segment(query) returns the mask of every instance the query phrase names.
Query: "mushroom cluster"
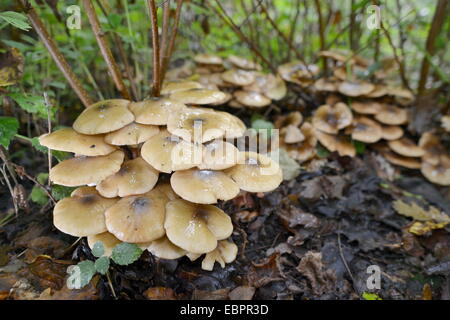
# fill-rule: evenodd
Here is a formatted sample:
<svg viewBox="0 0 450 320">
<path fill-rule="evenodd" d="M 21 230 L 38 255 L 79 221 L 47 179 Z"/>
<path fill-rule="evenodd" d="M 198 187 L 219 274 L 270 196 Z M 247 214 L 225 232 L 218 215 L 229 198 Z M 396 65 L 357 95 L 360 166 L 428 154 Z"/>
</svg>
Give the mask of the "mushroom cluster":
<svg viewBox="0 0 450 320">
<path fill-rule="evenodd" d="M 100 240 L 110 255 L 114 246 L 121 242 L 134 243 L 161 259 L 176 259 L 187 255 L 192 261 L 206 253 L 201 268 L 211 271 L 216 261 L 222 266 L 236 259 L 237 246 L 229 239 L 234 229 L 230 217 L 215 204 L 220 200 L 231 200 L 242 190 L 250 192 L 266 192 L 277 188 L 282 180 L 282 172 L 277 162 L 264 155 L 252 152 L 239 151 L 232 142 L 244 134 L 246 127 L 240 119 L 228 113 L 191 105 L 215 103 L 225 94 L 220 91 L 201 88 L 185 82 L 183 89 L 177 83 L 165 85 L 165 96 L 136 102 L 119 99 L 106 100 L 93 104 L 82 112 L 70 128 L 63 128 L 40 137 L 40 143 L 50 149 L 73 153 L 74 157 L 61 162 L 50 170 L 50 179 L 53 183 L 76 188 L 70 196 L 59 201 L 53 210 L 54 224 L 60 231 L 76 237 L 86 237 L 90 247 Z"/>
</svg>

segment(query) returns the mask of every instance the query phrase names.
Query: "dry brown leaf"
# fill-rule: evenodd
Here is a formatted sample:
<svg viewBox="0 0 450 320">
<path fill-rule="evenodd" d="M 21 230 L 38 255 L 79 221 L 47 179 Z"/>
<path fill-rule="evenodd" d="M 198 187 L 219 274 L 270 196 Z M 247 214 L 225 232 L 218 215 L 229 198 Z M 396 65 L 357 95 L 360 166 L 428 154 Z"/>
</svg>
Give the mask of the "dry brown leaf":
<svg viewBox="0 0 450 320">
<path fill-rule="evenodd" d="M 433 220 L 439 223 L 450 223 L 450 218 L 446 213 L 442 212 L 437 208 L 430 205 L 428 210 L 427 210 L 419 206 L 417 203 L 413 202 L 409 204 L 401 200 L 397 200 L 392 203 L 394 208 L 399 214 L 410 217 L 418 221 L 428 221 Z"/>
<path fill-rule="evenodd" d="M 144 292 L 144 296 L 149 300 L 176 300 L 177 296 L 175 292 L 170 288 L 162 287 L 151 287 Z"/>
<path fill-rule="evenodd" d="M 415 221 L 408 229 L 409 232 L 416 235 L 421 236 L 433 230 L 437 229 L 441 229 L 445 227 L 448 223 L 446 222 L 438 223 L 430 222 L 432 221 L 421 222 Z"/>
</svg>

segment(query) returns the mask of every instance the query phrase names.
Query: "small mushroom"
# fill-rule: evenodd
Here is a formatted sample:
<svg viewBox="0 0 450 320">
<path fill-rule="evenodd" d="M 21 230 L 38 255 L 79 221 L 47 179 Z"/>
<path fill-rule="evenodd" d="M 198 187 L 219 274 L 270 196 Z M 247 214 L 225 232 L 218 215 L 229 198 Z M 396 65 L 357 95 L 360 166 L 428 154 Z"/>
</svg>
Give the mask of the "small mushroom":
<svg viewBox="0 0 450 320">
<path fill-rule="evenodd" d="M 308 122 L 304 122 L 300 129 L 305 139 L 302 142 L 294 144 L 287 144 L 282 147 L 287 151 L 288 155 L 299 162 L 303 162 L 312 159 L 316 154 L 316 148 L 317 140 L 315 136 L 314 127 Z"/>
<path fill-rule="evenodd" d="M 236 259 L 238 248 L 233 242 L 226 240 L 219 241 L 216 249 L 210 252 L 206 253 L 205 258 L 203 259 L 201 267 L 203 270 L 212 271 L 214 267 L 215 262 L 218 262 L 223 269 L 226 263 L 231 263 Z"/>
<path fill-rule="evenodd" d="M 374 90 L 365 96 L 368 98 L 379 98 L 388 94 L 388 88 L 384 85 L 380 85 L 376 84 Z"/>
<path fill-rule="evenodd" d="M 220 140 L 214 140 L 204 145 L 202 163 L 198 167 L 199 169 L 204 170 L 221 170 L 226 169 L 236 164 L 238 160 L 239 152 L 237 148 L 231 143 Z"/>
<path fill-rule="evenodd" d="M 433 183 L 440 185 L 446 186 L 450 186 L 450 158 L 448 155 L 440 156 L 440 160 L 436 165 L 426 161 L 422 161 L 421 168 L 421 172 L 427 179 Z"/>
<path fill-rule="evenodd" d="M 358 82 L 344 81 L 338 86 L 338 91 L 343 94 L 350 97 L 356 97 L 366 95 L 373 91 L 376 88 L 373 84 L 365 82 Z"/>
<path fill-rule="evenodd" d="M 374 101 L 355 101 L 351 103 L 351 108 L 355 111 L 360 114 L 373 115 L 377 114 L 380 110 L 382 105 L 378 102 Z"/>
<path fill-rule="evenodd" d="M 231 177 L 241 189 L 250 192 L 268 192 L 273 190 L 279 186 L 283 180 L 282 176 L 282 172 L 277 162 L 264 155 L 253 152 L 241 152 L 240 162 L 234 166 L 226 170 L 225 173 Z"/>
<path fill-rule="evenodd" d="M 271 103 L 271 99 L 260 93 L 255 91 L 249 91 L 239 90 L 233 93 L 237 101 L 242 104 L 249 107 L 259 108 L 264 107 L 270 104 Z"/>
<path fill-rule="evenodd" d="M 246 86 L 252 84 L 255 80 L 255 75 L 251 72 L 243 70 L 237 69 L 231 69 L 222 73 L 222 79 L 227 82 L 237 86 Z"/>
<path fill-rule="evenodd" d="M 173 135 L 164 129 L 144 143 L 141 149 L 141 157 L 153 167 L 159 171 L 167 173 L 171 173 L 172 171 L 189 169 L 201 163 L 202 153 L 202 146 L 197 144 L 193 144 Z"/>
<path fill-rule="evenodd" d="M 112 255 L 113 249 L 119 244 L 123 242 L 118 239 L 112 234 L 108 232 L 104 232 L 104 233 L 97 234 L 89 236 L 87 238 L 88 245 L 92 251 L 95 244 L 99 242 L 103 244 L 104 252 L 104 256 L 110 257 Z"/>
<path fill-rule="evenodd" d="M 194 61 L 199 64 L 206 65 L 222 65 L 223 63 L 223 61 L 221 57 L 215 55 L 203 53 L 202 54 L 198 54 L 194 57 Z"/>
<path fill-rule="evenodd" d="M 395 140 L 399 139 L 403 136 L 404 132 L 402 128 L 400 126 L 396 126 L 392 125 L 392 126 L 387 125 L 383 125 L 381 126 L 382 130 L 382 139 L 387 140 Z"/>
<path fill-rule="evenodd" d="M 185 80 L 176 80 L 174 81 L 169 81 L 164 83 L 161 90 L 161 94 L 164 95 L 169 95 L 173 93 L 178 92 L 196 89 L 200 89 L 204 86 L 200 83 L 195 81 Z"/>
<path fill-rule="evenodd" d="M 162 259 L 177 259 L 185 255 L 187 252 L 183 249 L 173 244 L 167 237 L 168 236 L 163 236 L 162 238 L 152 241 L 148 247 L 147 250 L 155 256 Z"/>
<path fill-rule="evenodd" d="M 422 156 L 422 160 L 430 163 L 436 166 L 440 161 L 440 157 L 446 154 L 446 150 L 440 142 L 439 138 L 431 132 L 426 132 L 422 134 L 418 146 L 424 150 L 424 155 Z"/>
<path fill-rule="evenodd" d="M 317 65 L 306 65 L 299 61 L 294 61 L 278 66 L 278 72 L 281 77 L 286 81 L 291 82 L 298 84 L 302 86 L 304 84 L 303 80 L 306 80 L 319 73 L 321 71 Z M 308 81 L 312 83 L 312 80 Z"/>
<path fill-rule="evenodd" d="M 322 92 L 322 91 L 331 92 L 336 92 L 339 84 L 336 80 L 323 78 L 320 78 L 314 82 L 314 87 L 317 91 Z"/>
<path fill-rule="evenodd" d="M 165 206 L 169 199 L 162 193 L 157 190 L 149 191 L 151 192 L 136 196 L 128 196 L 123 198 L 118 201 L 105 212 L 106 225 L 109 232 L 122 241 L 132 243 L 141 243 L 153 241 L 164 236 L 165 232 L 163 227 L 165 216 Z"/>
<path fill-rule="evenodd" d="M 386 104 L 382 104 L 379 111 L 375 114 L 375 119 L 384 124 L 393 125 L 400 125 L 404 124 L 408 122 L 408 115 L 406 110 L 401 108 L 396 107 L 392 105 Z"/>
<path fill-rule="evenodd" d="M 410 157 L 420 157 L 424 155 L 424 151 L 421 147 L 417 145 L 411 140 L 405 137 L 401 138 L 402 139 L 388 141 L 388 145 L 390 148 L 392 150 L 398 154 L 403 156 Z"/>
<path fill-rule="evenodd" d="M 128 145 L 136 145 L 146 141 L 151 137 L 155 135 L 159 132 L 159 127 L 154 125 L 146 125 L 133 122 L 118 130 L 113 132 L 108 133 L 105 137 L 105 141 L 110 144 L 119 146 Z"/>
<path fill-rule="evenodd" d="M 92 135 L 107 133 L 120 129 L 134 121 L 134 115 L 128 108 L 130 101 L 121 99 L 113 99 L 109 100 L 101 101 L 90 106 L 80 114 L 73 124 L 73 128 L 78 132 L 83 134 Z"/>
<path fill-rule="evenodd" d="M 221 91 L 216 90 L 204 89 L 193 89 L 186 91 L 181 91 L 170 94 L 170 99 L 186 104 L 194 104 L 198 105 L 209 104 L 217 103 L 223 101 L 227 97 L 225 93 Z"/>
<path fill-rule="evenodd" d="M 376 122 L 366 117 L 359 117 L 355 119 L 351 135 L 353 140 L 357 140 L 366 143 L 374 143 L 378 141 L 382 138 L 382 129 L 380 125 Z"/>
<path fill-rule="evenodd" d="M 157 190 L 163 193 L 170 201 L 173 200 L 181 198 L 173 191 L 173 190 L 170 184 L 170 182 L 159 182 L 155 189 L 153 190 Z"/>
<path fill-rule="evenodd" d="M 166 217 L 164 225 L 168 239 L 177 246 L 191 253 L 197 254 L 201 254 L 213 251 L 217 246 L 217 241 L 228 238 L 232 234 L 233 226 L 230 217 L 220 209 L 212 205 L 196 204 L 180 199 L 168 202 L 166 206 Z"/>
<path fill-rule="evenodd" d="M 259 64 L 250 60 L 240 57 L 238 57 L 234 55 L 230 55 L 227 59 L 228 61 L 236 67 L 241 69 L 250 70 L 260 70 L 263 68 Z"/>
<path fill-rule="evenodd" d="M 96 186 L 97 191 L 103 196 L 109 198 L 118 197 L 123 197 L 131 195 L 138 195 L 151 191 L 158 181 L 159 172 L 156 170 L 140 157 L 131 160 L 125 161 L 122 165 L 121 169 L 116 173 L 102 181 L 101 183 Z"/>
<path fill-rule="evenodd" d="M 62 161 L 50 170 L 49 179 L 54 183 L 66 186 L 79 186 L 83 185 L 96 184 L 111 175 L 119 171 L 122 163 L 124 159 L 124 155 L 123 151 L 117 150 L 110 154 L 103 156 L 90 157 L 82 156 L 77 157 Z"/>
<path fill-rule="evenodd" d="M 374 145 L 374 148 L 380 152 L 380 154 L 384 156 L 387 161 L 393 164 L 411 169 L 418 169 L 421 167 L 421 163 L 417 158 L 407 157 L 398 154 L 392 151 L 391 150 L 387 145 L 383 144 L 376 144 L 378 145 Z"/>
<path fill-rule="evenodd" d="M 294 111 L 292 112 L 291 112 L 287 115 L 278 117 L 274 123 L 274 126 L 279 129 L 280 129 L 289 125 L 298 126 L 302 123 L 303 119 L 303 118 L 302 114 L 298 111 Z"/>
<path fill-rule="evenodd" d="M 167 98 L 154 98 L 139 102 L 130 102 L 129 108 L 135 116 L 135 122 L 142 124 L 153 125 L 166 125 L 168 120 L 169 115 L 176 110 L 186 108 L 186 105 L 176 101 L 171 100 Z"/>
<path fill-rule="evenodd" d="M 218 200 L 232 200 L 239 192 L 239 186 L 228 176 L 224 172 L 220 171 L 205 170 L 189 169 L 190 170 L 176 171 L 171 177 L 171 185 L 176 194 L 188 201 L 201 204 L 210 204 L 217 203 Z"/>
<path fill-rule="evenodd" d="M 53 211 L 53 223 L 57 229 L 72 236 L 79 237 L 89 236 L 105 232 L 106 229 L 104 212 L 118 201 L 115 199 L 109 199 L 101 197 L 95 190 L 94 188 L 84 187 L 77 192 L 78 189 L 73 192 L 71 196 L 58 201 Z"/>
<path fill-rule="evenodd" d="M 49 134 L 45 134 L 39 137 L 39 143 L 44 146 L 52 150 L 56 150 L 75 153 L 80 155 L 89 156 L 100 156 L 109 154 L 116 150 L 117 148 L 106 143 L 103 135 L 84 135 L 77 132 L 71 128 L 63 128 Z"/>
<path fill-rule="evenodd" d="M 291 144 L 300 142 L 304 140 L 305 138 L 303 134 L 298 126 L 290 125 L 287 126 L 281 129 L 280 133 L 284 138 L 284 142 L 288 144 Z"/>
<path fill-rule="evenodd" d="M 356 149 L 347 136 L 337 135 L 328 134 L 320 131 L 321 130 L 316 130 L 315 135 L 318 140 L 325 148 L 331 152 L 337 152 L 341 156 L 347 156 L 354 157 L 356 154 Z"/>
<path fill-rule="evenodd" d="M 341 102 L 338 102 L 332 107 L 328 105 L 323 105 L 318 108 L 313 116 L 312 123 L 315 128 L 326 133 L 335 134 L 341 129 L 342 129 L 352 124 L 353 116 L 350 110 L 347 105 Z"/>
<path fill-rule="evenodd" d="M 446 132 L 450 132 L 450 116 L 444 116 L 441 118 L 441 122 L 442 126 Z"/>
</svg>

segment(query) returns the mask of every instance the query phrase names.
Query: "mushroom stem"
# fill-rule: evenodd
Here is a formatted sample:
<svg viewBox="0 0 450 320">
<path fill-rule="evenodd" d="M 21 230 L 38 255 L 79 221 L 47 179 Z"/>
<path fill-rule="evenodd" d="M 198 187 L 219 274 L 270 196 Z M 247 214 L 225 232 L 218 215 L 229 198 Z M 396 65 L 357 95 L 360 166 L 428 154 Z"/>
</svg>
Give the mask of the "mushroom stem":
<svg viewBox="0 0 450 320">
<path fill-rule="evenodd" d="M 28 0 L 16 0 L 28 17 L 34 29 L 62 73 L 86 108 L 94 102 L 82 86 L 80 81 L 64 57 L 59 50 L 53 38 L 49 34 L 36 12 Z"/>
<path fill-rule="evenodd" d="M 101 53 L 107 65 L 110 74 L 114 82 L 117 89 L 120 93 L 123 98 L 127 99 L 131 99 L 130 94 L 122 79 L 121 72 L 114 58 L 106 40 L 104 36 L 105 35 L 101 28 L 99 20 L 94 7 L 90 0 L 83 0 L 83 4 L 86 10 L 87 16 L 94 34 L 97 42 L 100 48 Z"/>
<path fill-rule="evenodd" d="M 149 14 L 151 22 L 152 44 L 153 54 L 152 52 L 153 64 L 153 74 L 152 91 L 152 95 L 156 97 L 160 95 L 161 82 L 160 53 L 160 48 L 158 31 L 157 16 L 157 12 L 156 5 L 154 0 L 147 0 L 148 5 L 149 9 Z"/>
</svg>

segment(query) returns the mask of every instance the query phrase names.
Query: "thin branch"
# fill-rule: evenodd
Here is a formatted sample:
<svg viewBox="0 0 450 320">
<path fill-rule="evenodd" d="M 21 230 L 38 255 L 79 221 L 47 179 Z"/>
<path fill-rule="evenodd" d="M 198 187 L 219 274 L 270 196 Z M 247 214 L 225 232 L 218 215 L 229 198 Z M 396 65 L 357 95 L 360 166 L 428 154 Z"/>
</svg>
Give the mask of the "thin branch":
<svg viewBox="0 0 450 320">
<path fill-rule="evenodd" d="M 315 4 L 318 16 L 319 28 L 319 33 L 320 47 L 321 51 L 325 51 L 325 43 L 324 26 L 320 2 L 319 0 L 315 0 Z M 328 58 L 324 57 L 322 58 L 323 64 L 323 69 L 325 74 L 327 74 L 327 59 Z"/>
<path fill-rule="evenodd" d="M 165 76 L 170 60 L 172 56 L 175 45 L 175 42 L 178 31 L 179 24 L 181 16 L 181 10 L 183 2 L 183 0 L 177 0 L 177 5 L 175 13 L 174 22 L 173 28 L 172 29 L 168 47 L 166 52 L 167 56 L 167 57 L 164 61 L 162 68 L 161 82 L 164 81 Z"/>
<path fill-rule="evenodd" d="M 127 99 L 131 99 L 131 97 L 127 87 L 125 85 L 122 78 L 121 72 L 114 58 L 106 40 L 104 36 L 105 35 L 101 28 L 99 20 L 94 7 L 90 0 L 83 0 L 83 4 L 85 8 L 87 15 L 88 19 L 90 23 L 98 44 L 100 48 L 101 53 L 107 65 L 110 74 L 114 82 L 117 89 L 120 93 L 123 98 Z"/>
<path fill-rule="evenodd" d="M 164 63 L 164 59 L 167 59 L 167 46 L 169 29 L 170 11 L 170 0 L 166 0 L 163 4 L 163 10 L 162 29 L 161 33 L 160 50 L 160 62 L 161 70 Z"/>
<path fill-rule="evenodd" d="M 156 7 L 155 0 L 147 0 L 148 2 L 150 20 L 151 20 L 152 44 L 153 51 L 152 55 L 153 61 L 153 72 L 152 95 L 158 97 L 160 93 L 161 84 L 161 80 L 160 75 L 161 77 L 160 66 L 160 50 L 158 30 L 157 17 L 157 11 Z"/>
<path fill-rule="evenodd" d="M 86 108 L 94 102 L 82 86 L 80 81 L 77 77 L 68 63 L 57 47 L 54 40 L 50 36 L 43 23 L 28 0 L 16 0 L 28 17 L 34 29 L 62 73 Z"/>
</svg>

